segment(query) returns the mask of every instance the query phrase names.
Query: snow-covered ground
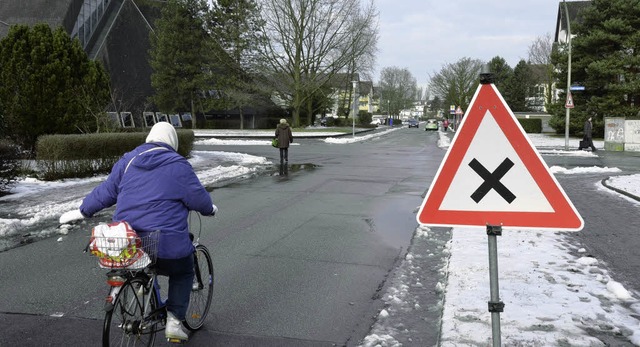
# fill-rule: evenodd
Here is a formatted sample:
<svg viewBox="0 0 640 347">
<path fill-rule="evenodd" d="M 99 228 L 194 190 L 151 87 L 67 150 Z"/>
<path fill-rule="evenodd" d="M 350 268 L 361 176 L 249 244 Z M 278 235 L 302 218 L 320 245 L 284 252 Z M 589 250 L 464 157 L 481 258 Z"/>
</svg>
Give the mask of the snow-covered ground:
<svg viewBox="0 0 640 347">
<path fill-rule="evenodd" d="M 640 316 L 638 293 L 631 293 L 610 276 L 605 266 L 593 257 L 583 256 L 584 250 L 573 248 L 563 232 L 505 231 L 498 240 L 500 297 L 505 304 L 505 310 L 501 315 L 501 332 L 503 344 L 510 346 L 603 346 L 601 342 L 589 335 L 585 329 L 605 330 L 626 335 L 633 344 L 640 346 L 640 322 L 631 315 Z M 444 293 L 441 346 L 491 346 L 491 319 L 487 307 L 489 295 L 489 276 L 486 233 L 455 228 L 445 250 L 450 256 L 448 263 L 441 269 L 448 283 L 439 283 L 429 290 Z M 68 180 L 57 182 L 45 182 L 32 179 L 20 180 L 9 195 L 0 198 L 1 202 L 15 199 L 11 213 L 4 211 L 0 220 L 0 239 L 7 237 L 78 207 L 82 198 L 105 176 L 88 179 Z M 421 262 L 435 254 L 421 252 L 421 243 L 428 243 L 435 232 L 425 226 L 417 226 L 414 242 L 383 297 L 386 306 L 361 346 L 400 346 L 402 340 L 405 346 L 411 346 L 411 331 L 404 326 L 403 317 L 420 306 L 420 298 L 413 295 L 413 290 L 421 286 Z M 270 141 L 257 139 L 222 139 L 230 133 L 209 132 L 199 136 L 221 136 L 216 139 L 202 139 L 197 142 L 229 145 L 231 150 L 223 152 L 195 151 L 190 161 L 205 185 L 239 176 L 250 176 L 271 163 L 265 158 L 233 152 L 233 145 L 270 145 Z M 640 174 L 615 176 L 620 170 L 616 168 L 584 167 L 569 169 L 554 166 L 549 169 L 556 175 L 579 174 L 593 172 L 611 172 L 613 177 L 608 181 L 609 185 L 640 196 Z M 596 156 L 588 151 L 564 151 L 564 139 L 532 133 L 529 138 L 542 155 Z M 354 137 L 350 136 L 322 139 L 327 143 L 342 145 L 388 134 L 398 128 Z M 54 230 L 42 230 L 44 235 L 59 234 L 58 241 L 63 242 L 67 229 L 64 225 Z M 258 132 L 235 132 L 234 136 L 271 136 L 272 131 Z M 449 137 L 440 132 L 439 146 L 445 149 L 450 145 Z M 603 141 L 594 141 L 597 148 L 603 148 Z M 317 136 L 332 136 L 337 134 L 328 132 Z"/>
</svg>

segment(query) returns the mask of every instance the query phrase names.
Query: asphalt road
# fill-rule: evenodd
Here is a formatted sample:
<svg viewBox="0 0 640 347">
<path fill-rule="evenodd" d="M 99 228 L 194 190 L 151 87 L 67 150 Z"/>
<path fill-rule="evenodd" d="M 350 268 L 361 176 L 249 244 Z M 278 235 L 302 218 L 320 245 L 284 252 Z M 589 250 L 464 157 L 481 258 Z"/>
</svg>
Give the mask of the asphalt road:
<svg viewBox="0 0 640 347">
<path fill-rule="evenodd" d="M 618 168 L 622 171 L 614 174 L 606 173 L 595 173 L 572 175 L 557 174 L 556 177 L 582 216 L 585 222 L 583 230 L 571 234 L 573 239 L 587 250 L 587 254 L 595 257 L 606 264 L 615 280 L 624 284 L 625 288 L 640 295 L 640 275 L 637 270 L 640 263 L 640 217 L 637 204 L 618 194 L 613 193 L 602 185 L 602 181 L 613 175 L 627 175 L 640 173 L 640 153 L 635 152 L 616 152 L 596 151 L 597 157 L 578 157 L 548 156 L 544 158 L 549 166 L 558 165 L 566 168 L 581 167 L 601 167 Z M 640 197 L 635 196 L 636 200 L 640 201 Z"/>
<path fill-rule="evenodd" d="M 227 186 L 214 188 L 212 194 L 220 210 L 219 216 L 202 220 L 204 232 L 201 241 L 212 249 L 216 273 L 215 302 L 204 329 L 192 335 L 189 345 L 200 346 L 331 346 L 355 345 L 365 336 L 383 304 L 378 296 L 384 291 L 387 279 L 409 246 L 416 227 L 415 214 L 445 152 L 436 146 L 437 133 L 413 129 L 400 129 L 387 136 L 348 145 L 331 145 L 316 139 L 304 139 L 290 149 L 288 175 L 280 176 L 276 165 L 271 173 Z M 0 323 L 2 330 L 0 345 L 43 346 L 79 346 L 96 345 L 100 335 L 103 299 L 106 293 L 103 271 L 96 268 L 94 260 L 80 252 L 88 238 L 84 232 L 73 232 L 62 243 L 50 238 L 0 253 Z M 212 146 L 198 149 L 242 152 L 269 157 L 276 163 L 277 150 L 264 146 Z M 435 343 L 438 334 L 435 328 L 430 335 Z M 85 222 L 88 231 L 92 221 Z"/>
<path fill-rule="evenodd" d="M 394 270 L 410 245 L 416 226 L 415 213 L 446 151 L 436 147 L 437 133 L 405 128 L 384 136 L 355 144 L 331 145 L 316 139 L 301 139 L 290 150 L 288 176 L 279 176 L 277 164 L 268 174 L 213 189 L 213 197 L 220 210 L 219 216 L 203 220 L 203 241 L 213 252 L 216 274 L 215 302 L 204 328 L 191 336 L 190 346 L 354 346 L 365 336 L 383 304 L 379 297 L 385 290 Z M 102 302 L 106 293 L 103 271 L 96 268 L 94 259 L 80 253 L 87 241 L 87 232 L 94 221 L 86 221 L 78 230 L 68 235 L 63 243 L 50 238 L 0 253 L 0 346 L 84 346 L 99 345 L 102 321 Z M 615 279 L 636 293 L 640 293 L 640 277 L 636 272 L 640 263 L 639 244 L 640 217 L 636 205 L 597 187 L 607 174 L 555 175 L 585 220 L 585 230 L 572 233 L 572 240 L 586 248 L 591 255 L 606 263 Z M 637 154 L 601 152 L 594 158 L 555 156 L 544 156 L 547 165 L 620 167 L 624 174 L 637 173 L 640 165 Z M 269 158 L 277 163 L 278 151 L 268 146 L 198 146 L 196 150 L 219 150 L 248 153 Z M 423 318 L 424 333 L 418 346 L 431 346 L 437 344 L 439 311 Z M 435 293 L 423 306 L 436 307 L 439 299 Z M 428 288 L 439 281 L 435 270 Z"/>
</svg>

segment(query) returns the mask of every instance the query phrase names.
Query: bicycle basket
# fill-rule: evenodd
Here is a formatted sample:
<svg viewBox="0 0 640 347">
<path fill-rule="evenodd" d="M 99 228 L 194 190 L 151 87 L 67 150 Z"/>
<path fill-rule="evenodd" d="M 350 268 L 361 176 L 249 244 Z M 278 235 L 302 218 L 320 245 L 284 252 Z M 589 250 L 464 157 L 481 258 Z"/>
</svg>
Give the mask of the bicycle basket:
<svg viewBox="0 0 640 347">
<path fill-rule="evenodd" d="M 158 241 L 155 232 L 143 237 L 138 236 L 128 223 L 123 221 L 109 224 L 101 224 L 93 228 L 92 235 L 89 247 L 91 254 L 97 257 L 100 267 L 110 269 L 114 268 L 141 269 L 155 262 Z"/>
</svg>

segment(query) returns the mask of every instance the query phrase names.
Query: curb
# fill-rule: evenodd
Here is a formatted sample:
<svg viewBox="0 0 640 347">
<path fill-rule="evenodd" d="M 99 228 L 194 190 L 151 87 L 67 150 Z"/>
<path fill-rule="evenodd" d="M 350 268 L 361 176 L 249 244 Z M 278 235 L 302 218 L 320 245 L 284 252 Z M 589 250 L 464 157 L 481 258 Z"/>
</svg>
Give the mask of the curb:
<svg viewBox="0 0 640 347">
<path fill-rule="evenodd" d="M 633 199 L 640 202 L 640 197 L 637 196 L 628 192 L 614 187 L 607 184 L 606 181 L 611 178 L 609 176 L 601 181 L 601 184 L 605 187 L 618 193 Z"/>
</svg>

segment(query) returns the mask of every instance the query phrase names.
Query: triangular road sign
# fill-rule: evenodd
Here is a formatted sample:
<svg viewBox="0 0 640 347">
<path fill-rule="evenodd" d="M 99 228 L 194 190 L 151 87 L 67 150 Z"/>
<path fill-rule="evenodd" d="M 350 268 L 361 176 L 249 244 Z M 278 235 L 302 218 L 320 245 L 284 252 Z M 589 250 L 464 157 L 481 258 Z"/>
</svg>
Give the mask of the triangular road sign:
<svg viewBox="0 0 640 347">
<path fill-rule="evenodd" d="M 580 230 L 585 223 L 535 148 L 496 88 L 493 84 L 481 84 L 478 88 L 457 133 L 436 174 L 417 216 L 418 223 L 434 226 L 471 226 L 486 227 L 487 224 L 526 229 Z"/>
<path fill-rule="evenodd" d="M 574 104 L 571 92 L 568 92 L 567 94 L 565 108 L 574 108 Z"/>
</svg>

